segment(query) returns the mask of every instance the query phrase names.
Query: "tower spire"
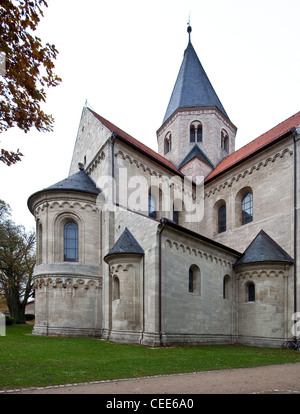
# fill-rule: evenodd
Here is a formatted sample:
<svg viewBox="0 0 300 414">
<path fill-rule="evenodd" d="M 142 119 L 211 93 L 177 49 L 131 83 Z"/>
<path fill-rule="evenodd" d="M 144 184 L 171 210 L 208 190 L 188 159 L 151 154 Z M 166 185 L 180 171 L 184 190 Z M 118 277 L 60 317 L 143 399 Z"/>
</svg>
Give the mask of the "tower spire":
<svg viewBox="0 0 300 414">
<path fill-rule="evenodd" d="M 187 31 L 189 35 L 189 42 L 191 42 L 191 36 L 192 28 L 190 24 L 190 15 L 189 13 L 189 17 L 187 25 L 188 25 Z"/>
</svg>

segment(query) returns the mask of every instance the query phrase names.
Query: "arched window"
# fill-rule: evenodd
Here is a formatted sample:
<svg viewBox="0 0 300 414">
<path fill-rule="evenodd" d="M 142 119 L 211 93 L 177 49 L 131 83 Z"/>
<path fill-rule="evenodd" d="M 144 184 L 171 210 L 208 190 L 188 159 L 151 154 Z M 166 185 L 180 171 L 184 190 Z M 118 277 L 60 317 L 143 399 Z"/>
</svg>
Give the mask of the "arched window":
<svg viewBox="0 0 300 414">
<path fill-rule="evenodd" d="M 164 154 L 166 154 L 171 151 L 171 147 L 172 145 L 171 140 L 172 138 L 171 133 L 168 133 L 165 138 L 164 143 Z"/>
<path fill-rule="evenodd" d="M 254 302 L 255 300 L 255 287 L 254 282 L 253 284 L 252 282 L 247 284 L 247 301 L 250 302 Z"/>
<path fill-rule="evenodd" d="M 221 132 L 221 148 L 225 150 L 227 152 L 229 152 L 229 137 L 227 132 L 223 129 Z"/>
<path fill-rule="evenodd" d="M 192 125 L 190 127 L 190 142 L 192 143 L 197 142 L 202 142 L 203 135 L 202 130 L 202 124 L 198 121 L 193 121 Z"/>
<path fill-rule="evenodd" d="M 197 128 L 197 142 L 202 142 L 202 126 L 200 123 Z"/>
<path fill-rule="evenodd" d="M 223 298 L 226 299 L 231 299 L 232 288 L 231 287 L 231 279 L 229 275 L 225 275 L 223 279 Z"/>
<path fill-rule="evenodd" d="M 191 293 L 198 294 L 200 295 L 201 288 L 200 285 L 201 281 L 200 280 L 200 270 L 198 266 L 194 265 L 191 265 L 189 269 L 188 288 L 188 292 Z"/>
<path fill-rule="evenodd" d="M 179 212 L 174 204 L 173 205 L 173 220 L 177 225 L 179 222 Z"/>
<path fill-rule="evenodd" d="M 78 227 L 76 223 L 72 222 L 69 222 L 65 224 L 64 229 L 64 261 L 73 262 L 78 262 Z"/>
<path fill-rule="evenodd" d="M 38 236 L 37 241 L 38 241 L 37 246 L 37 264 L 41 264 L 42 262 L 42 252 L 43 248 L 42 243 L 42 224 L 40 223 L 38 223 L 37 228 L 37 232 Z"/>
<path fill-rule="evenodd" d="M 156 218 L 157 213 L 156 210 L 156 204 L 155 199 L 153 195 L 149 194 L 148 199 L 148 216 L 152 218 Z"/>
<path fill-rule="evenodd" d="M 114 276 L 113 279 L 113 300 L 116 300 L 120 299 L 120 282 L 118 277 Z"/>
<path fill-rule="evenodd" d="M 226 205 L 223 205 L 219 208 L 218 213 L 218 233 L 221 233 L 226 231 Z"/>
<path fill-rule="evenodd" d="M 253 201 L 254 199 L 253 190 L 249 185 L 240 189 L 237 193 L 235 197 L 235 224 L 237 227 L 248 223 L 253 221 Z"/>
<path fill-rule="evenodd" d="M 195 127 L 192 125 L 190 128 L 190 142 L 193 143 L 195 142 L 195 133 L 196 135 Z"/>
<path fill-rule="evenodd" d="M 242 225 L 246 224 L 253 221 L 253 197 L 252 193 L 249 193 L 245 195 L 242 200 Z"/>
</svg>

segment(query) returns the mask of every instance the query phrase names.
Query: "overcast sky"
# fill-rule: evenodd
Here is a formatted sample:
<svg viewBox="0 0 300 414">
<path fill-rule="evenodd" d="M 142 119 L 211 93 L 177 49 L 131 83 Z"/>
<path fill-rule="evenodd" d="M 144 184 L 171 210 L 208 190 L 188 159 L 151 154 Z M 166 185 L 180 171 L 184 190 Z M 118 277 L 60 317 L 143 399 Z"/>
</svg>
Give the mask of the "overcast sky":
<svg viewBox="0 0 300 414">
<path fill-rule="evenodd" d="M 48 90 L 45 111 L 55 117 L 54 133 L 39 133 L 34 130 L 26 134 L 14 128 L 0 135 L 0 147 L 11 150 L 20 149 L 24 154 L 23 161 L 9 168 L 0 162 L 1 189 L 0 198 L 9 203 L 13 210 L 13 218 L 17 224 L 24 224 L 28 230 L 35 227 L 34 219 L 27 208 L 27 199 L 32 193 L 67 178 L 82 110 L 86 100 L 96 112 L 153 149 L 157 150 L 156 131 L 161 125 L 188 41 L 187 26 L 189 15 L 192 28 L 192 42 L 197 54 L 229 117 L 238 128 L 236 150 L 299 111 L 300 87 L 299 19 L 300 13 L 300 0 L 139 0 L 48 0 L 49 7 L 45 9 L 37 33 L 44 43 L 48 42 L 55 45 L 59 52 L 54 71 L 64 80 L 60 86 Z"/>
</svg>

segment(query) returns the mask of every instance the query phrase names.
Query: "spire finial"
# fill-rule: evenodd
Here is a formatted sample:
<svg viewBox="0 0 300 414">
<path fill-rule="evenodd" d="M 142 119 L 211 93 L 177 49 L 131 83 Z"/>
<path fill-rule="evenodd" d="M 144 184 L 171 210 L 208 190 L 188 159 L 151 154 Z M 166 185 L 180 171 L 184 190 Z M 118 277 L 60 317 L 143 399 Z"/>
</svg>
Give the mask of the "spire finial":
<svg viewBox="0 0 300 414">
<path fill-rule="evenodd" d="M 187 31 L 189 35 L 189 42 L 191 41 L 191 37 L 192 27 L 190 25 L 190 16 L 191 12 L 189 15 L 188 23 L 187 24 L 188 26 Z"/>
</svg>

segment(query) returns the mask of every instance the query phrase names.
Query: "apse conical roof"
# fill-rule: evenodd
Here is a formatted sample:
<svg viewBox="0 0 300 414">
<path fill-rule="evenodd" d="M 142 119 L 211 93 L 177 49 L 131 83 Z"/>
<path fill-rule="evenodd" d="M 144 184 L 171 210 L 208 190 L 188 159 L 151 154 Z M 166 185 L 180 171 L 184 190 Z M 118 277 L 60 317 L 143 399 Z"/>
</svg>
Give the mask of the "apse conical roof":
<svg viewBox="0 0 300 414">
<path fill-rule="evenodd" d="M 84 192 L 97 195 L 100 193 L 100 189 L 96 185 L 94 182 L 84 170 L 79 170 L 78 172 L 53 185 L 50 186 L 43 190 L 44 191 L 60 190 L 67 191 L 67 190 Z"/>
<path fill-rule="evenodd" d="M 252 263 L 259 262 L 280 262 L 293 263 L 294 261 L 290 255 L 283 249 L 267 234 L 262 230 L 259 233 L 245 251 L 242 256 L 235 264 L 235 266 Z"/>
<path fill-rule="evenodd" d="M 138 254 L 142 255 L 144 254 L 144 250 L 142 248 L 128 229 L 127 227 L 126 227 L 121 235 L 109 252 L 105 257 L 118 254 Z"/>
</svg>

